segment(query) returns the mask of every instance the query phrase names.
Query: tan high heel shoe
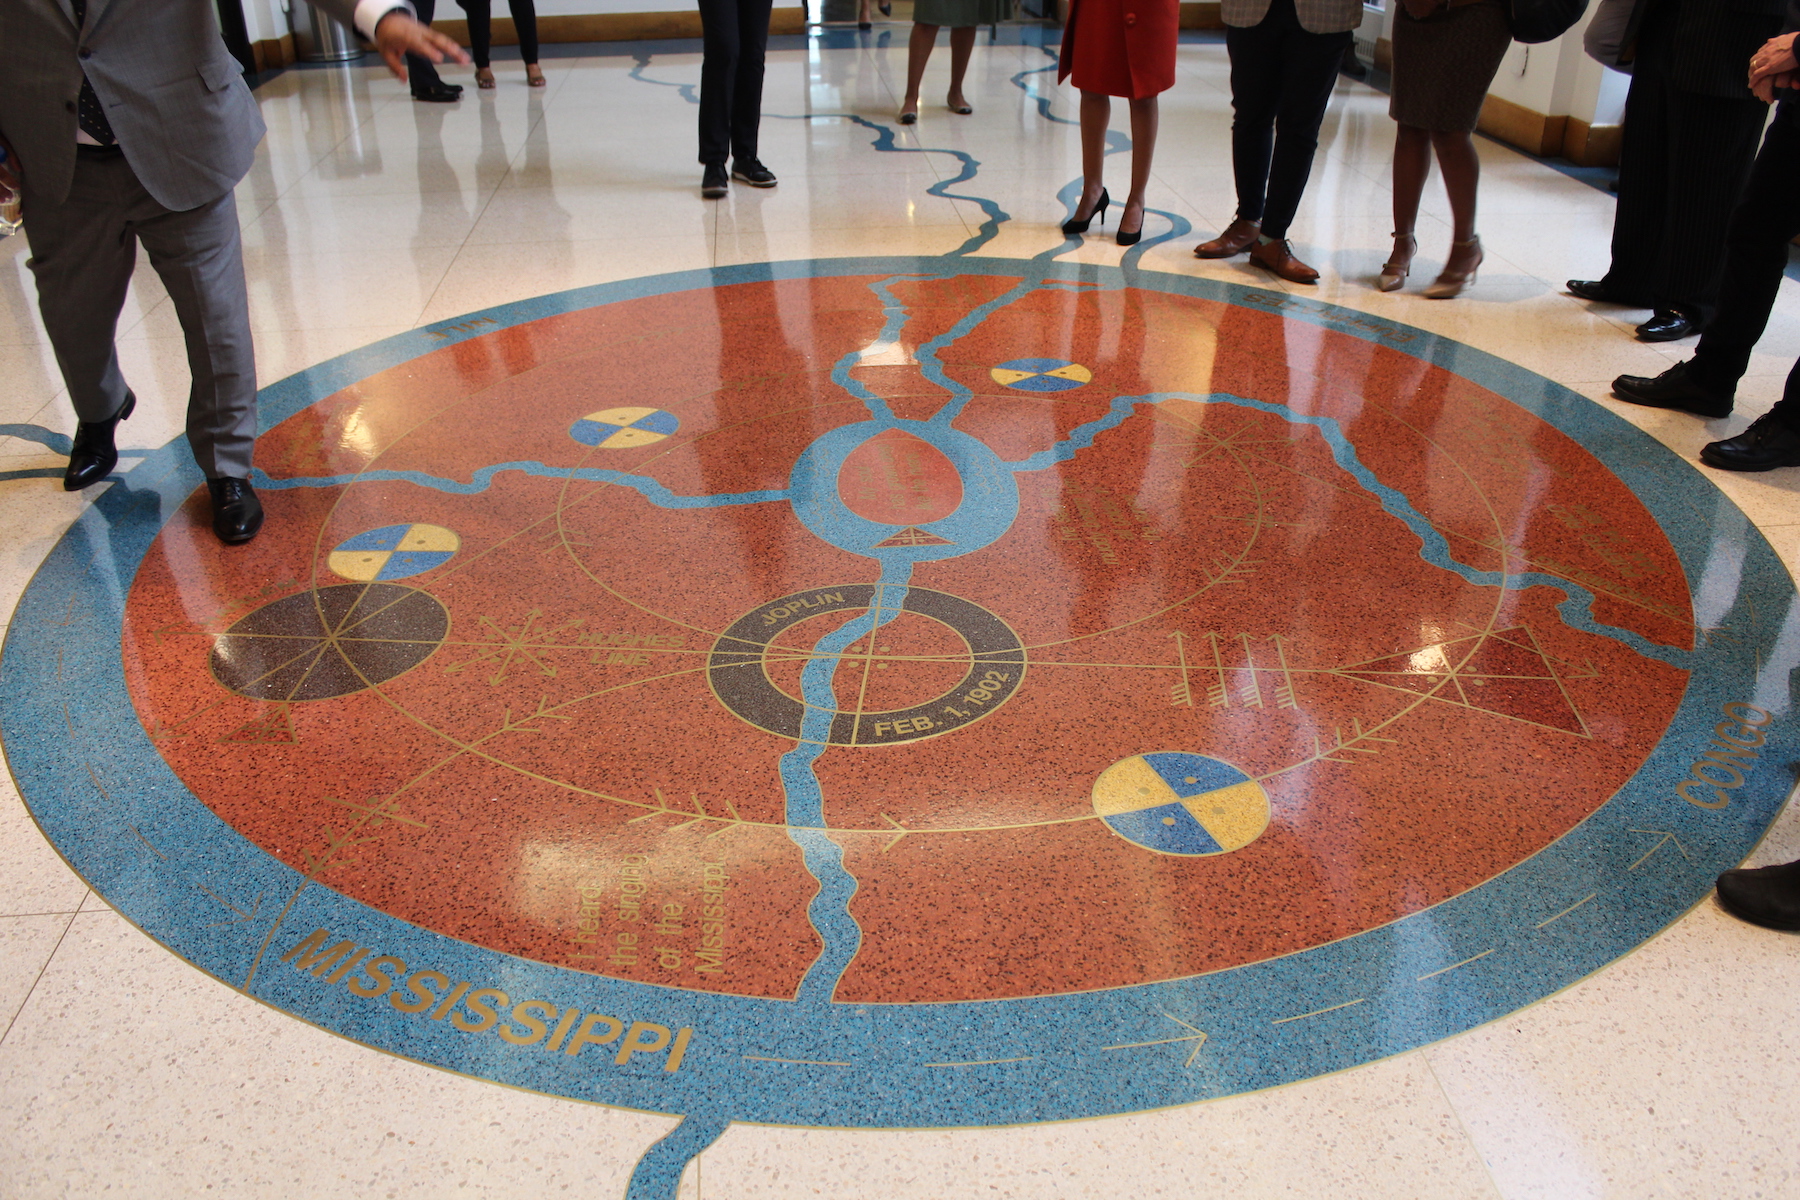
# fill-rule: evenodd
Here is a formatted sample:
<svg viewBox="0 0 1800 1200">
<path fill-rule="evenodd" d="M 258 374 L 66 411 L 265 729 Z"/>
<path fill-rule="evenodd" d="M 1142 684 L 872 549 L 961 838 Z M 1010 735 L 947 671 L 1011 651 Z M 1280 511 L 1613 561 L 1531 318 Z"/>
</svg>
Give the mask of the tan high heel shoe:
<svg viewBox="0 0 1800 1200">
<path fill-rule="evenodd" d="M 1475 283 L 1477 270 L 1484 258 L 1479 236 L 1474 236 L 1466 241 L 1452 243 L 1452 260 L 1458 252 L 1473 248 L 1473 259 L 1463 271 L 1453 271 L 1446 267 L 1434 283 L 1423 289 L 1422 293 L 1426 298 L 1439 299 L 1454 298 Z"/>
<path fill-rule="evenodd" d="M 1376 285 L 1380 292 L 1392 292 L 1402 287 L 1409 273 L 1410 263 L 1416 253 L 1417 245 L 1415 236 L 1411 231 L 1393 233 L 1394 245 L 1388 261 L 1382 267 Z M 1404 239 L 1406 254 L 1403 260 L 1400 256 Z"/>
</svg>

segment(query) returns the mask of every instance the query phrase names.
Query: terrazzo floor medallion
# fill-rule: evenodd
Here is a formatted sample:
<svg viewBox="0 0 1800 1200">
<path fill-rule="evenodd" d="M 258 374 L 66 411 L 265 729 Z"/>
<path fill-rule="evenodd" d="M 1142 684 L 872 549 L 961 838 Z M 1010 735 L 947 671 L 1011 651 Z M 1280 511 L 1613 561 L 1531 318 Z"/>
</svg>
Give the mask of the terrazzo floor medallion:
<svg viewBox="0 0 1800 1200">
<path fill-rule="evenodd" d="M 671 1196 L 681 1166 L 731 1122 L 894 1128 L 1036 1123 L 1180 1105 L 1345 1069 L 1491 1021 L 1594 972 L 1670 923 L 1748 850 L 1784 799 L 1797 743 L 1787 690 L 1800 636 L 1788 574 L 1744 516 L 1668 450 L 1563 387 L 1442 337 L 1283 294 L 1147 271 L 977 257 L 819 260 L 664 276 L 549 296 L 395 337 L 266 388 L 258 463 L 270 524 L 247 548 L 218 546 L 185 445 L 160 449 L 103 493 L 51 554 L 13 619 L 0 678 L 0 728 L 21 791 L 49 838 L 110 904 L 181 957 L 246 994 L 367 1046 L 515 1087 L 686 1117 L 637 1167 L 633 1195 Z"/>
</svg>

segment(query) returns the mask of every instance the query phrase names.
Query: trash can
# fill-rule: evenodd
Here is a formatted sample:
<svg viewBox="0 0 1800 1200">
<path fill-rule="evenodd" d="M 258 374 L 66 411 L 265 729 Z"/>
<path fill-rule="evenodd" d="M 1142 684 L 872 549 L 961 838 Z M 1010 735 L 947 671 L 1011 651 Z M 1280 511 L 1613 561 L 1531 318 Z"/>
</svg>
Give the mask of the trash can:
<svg viewBox="0 0 1800 1200">
<path fill-rule="evenodd" d="M 353 62 L 361 59 L 364 52 L 354 34 L 334 19 L 310 4 L 302 3 L 295 6 L 304 11 L 305 18 L 294 31 L 298 56 L 303 62 Z"/>
</svg>

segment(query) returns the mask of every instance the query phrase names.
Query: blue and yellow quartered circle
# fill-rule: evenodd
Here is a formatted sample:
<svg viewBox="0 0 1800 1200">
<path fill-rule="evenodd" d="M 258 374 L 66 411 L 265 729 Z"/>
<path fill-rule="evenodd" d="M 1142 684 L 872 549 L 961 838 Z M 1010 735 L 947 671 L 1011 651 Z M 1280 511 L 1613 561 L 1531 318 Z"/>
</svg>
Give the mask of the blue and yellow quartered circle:
<svg viewBox="0 0 1800 1200">
<path fill-rule="evenodd" d="M 577 420 L 570 428 L 570 436 L 579 442 L 602 449 L 632 448 L 647 445 L 664 439 L 679 428 L 679 419 L 667 411 L 645 407 L 622 407 L 591 413 Z"/>
<path fill-rule="evenodd" d="M 399 524 L 372 530 L 342 542 L 329 555 L 327 565 L 332 572 L 343 578 L 357 582 L 390 581 L 417 575 L 434 568 L 449 560 L 460 547 L 460 536 L 447 528 L 429 524 Z"/>
<path fill-rule="evenodd" d="M 1255 840 L 1269 826 L 1269 801 L 1261 785 L 1234 766 L 1208 756 L 1178 752 L 1152 752 L 1124 759 L 1107 768 L 1096 780 L 1091 793 L 1095 811 L 1115 834 L 1150 851 L 1175 855 L 1214 855 L 1237 850 Z"/>
<path fill-rule="evenodd" d="M 1081 387 L 1092 380 L 1092 373 L 1087 367 L 1070 361 L 1045 358 L 1030 358 L 1010 361 L 991 368 L 990 375 L 998 383 L 1011 389 L 1042 393 L 1063 391 Z"/>
</svg>

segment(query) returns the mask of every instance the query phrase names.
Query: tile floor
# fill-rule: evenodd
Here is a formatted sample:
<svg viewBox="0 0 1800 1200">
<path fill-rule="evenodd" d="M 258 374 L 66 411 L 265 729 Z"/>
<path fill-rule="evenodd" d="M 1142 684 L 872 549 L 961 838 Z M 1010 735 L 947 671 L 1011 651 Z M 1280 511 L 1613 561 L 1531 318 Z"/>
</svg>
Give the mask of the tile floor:
<svg viewBox="0 0 1800 1200">
<path fill-rule="evenodd" d="M 1008 216 L 978 253 L 1026 257 L 1057 245 L 1058 191 L 1079 174 L 1075 129 L 1039 116 L 1036 95 L 1064 119 L 1074 107 L 1035 45 L 981 45 L 971 71 L 972 118 L 931 107 L 882 154 L 867 123 L 892 117 L 904 68 L 904 26 L 770 55 L 762 156 L 784 182 L 703 202 L 691 153 L 697 53 L 550 58 L 548 91 L 527 91 L 514 62 L 500 62 L 500 88 L 448 106 L 419 106 L 377 69 L 290 70 L 258 92 L 271 131 L 239 192 L 261 379 L 266 383 L 395 333 L 561 289 L 684 269 L 803 257 L 950 253 L 978 232 L 989 196 Z M 1791 1103 L 1800 1039 L 1786 1013 L 1800 985 L 1794 938 L 1740 925 L 1707 901 L 1639 951 L 1572 988 L 1465 1035 L 1333 1076 L 1199 1105 L 1102 1120 L 1019 1128 L 889 1133 L 733 1126 L 686 1171 L 681 1197 L 1279 1196 L 1397 1198 L 1790 1197 L 1800 1195 L 1800 1111 Z M 622 1196 L 634 1163 L 675 1119 L 544 1098 L 366 1050 L 249 1000 L 139 935 L 66 867 L 3 783 L 0 811 L 0 1196 Z M 1774 399 L 1800 345 L 1800 295 L 1787 283 L 1734 417 L 1714 422 L 1632 408 L 1606 398 L 1613 374 L 1659 372 L 1687 349 L 1634 341 L 1632 313 L 1588 307 L 1562 293 L 1561 280 L 1605 271 L 1612 204 L 1608 196 L 1485 140 L 1481 229 L 1489 256 L 1474 291 L 1450 304 L 1368 287 L 1386 249 L 1390 126 L 1381 95 L 1344 81 L 1327 117 L 1312 184 L 1292 234 L 1299 253 L 1325 273 L 1308 295 L 1446 335 L 1551 377 L 1615 411 L 1684 456 L 1742 427 Z M 36 314 L 22 237 L 0 242 L 0 515 L 0 614 L 9 613 L 45 553 L 92 498 L 57 488 L 61 458 L 21 425 L 67 435 L 73 423 Z M 1174 221 L 1189 231 L 1144 255 L 1145 269 L 1281 288 L 1241 262 L 1196 262 L 1189 248 L 1232 218 L 1224 47 L 1187 44 L 1164 108 L 1149 234 Z M 179 331 L 155 275 L 141 268 L 119 328 L 123 364 L 141 400 L 125 442 L 156 447 L 179 432 L 186 387 Z M 1800 560 L 1800 470 L 1745 478 L 1709 473 L 1792 564 Z M 1429 280 L 1450 233 L 1442 196 L 1428 191 L 1416 275 Z M 1800 826 L 1784 815 L 1753 860 L 1800 856 Z M 1091 237 L 1070 261 L 1117 263 L 1121 250 Z M 941 95 L 948 54 L 938 50 L 925 95 Z M 976 179 L 928 193 L 976 160 Z"/>
</svg>

